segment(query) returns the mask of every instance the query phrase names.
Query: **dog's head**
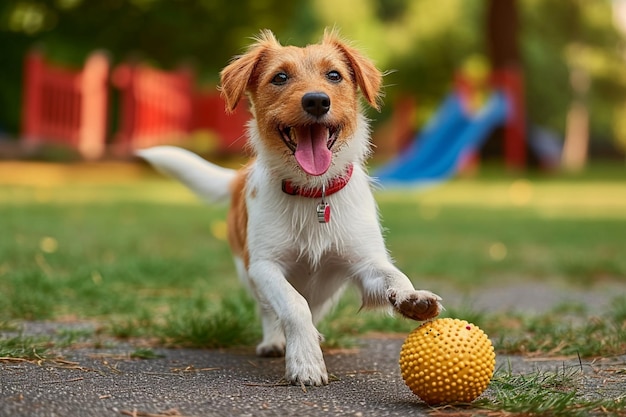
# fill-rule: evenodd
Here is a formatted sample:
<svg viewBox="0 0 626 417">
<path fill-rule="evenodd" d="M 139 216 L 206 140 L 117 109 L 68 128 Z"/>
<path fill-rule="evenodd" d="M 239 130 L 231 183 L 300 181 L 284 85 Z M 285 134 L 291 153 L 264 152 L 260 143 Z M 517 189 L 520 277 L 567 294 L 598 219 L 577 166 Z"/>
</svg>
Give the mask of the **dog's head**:
<svg viewBox="0 0 626 417">
<path fill-rule="evenodd" d="M 227 110 L 232 111 L 244 93 L 248 93 L 264 148 L 288 158 L 294 158 L 301 169 L 308 175 L 321 176 L 331 167 L 333 156 L 356 133 L 359 116 L 358 89 L 372 107 L 379 109 L 379 103 L 382 75 L 372 62 L 339 38 L 336 31 L 326 31 L 321 43 L 304 47 L 282 46 L 270 31 L 263 31 L 246 53 L 235 58 L 221 73 L 221 93 L 226 102 Z"/>
</svg>

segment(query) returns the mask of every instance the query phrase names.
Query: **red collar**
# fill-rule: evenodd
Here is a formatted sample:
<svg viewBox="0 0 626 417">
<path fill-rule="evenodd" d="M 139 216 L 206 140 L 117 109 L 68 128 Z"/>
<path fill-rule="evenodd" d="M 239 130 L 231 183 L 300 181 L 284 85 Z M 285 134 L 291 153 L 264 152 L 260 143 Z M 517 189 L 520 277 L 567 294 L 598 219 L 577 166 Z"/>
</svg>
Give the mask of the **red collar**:
<svg viewBox="0 0 626 417">
<path fill-rule="evenodd" d="M 304 188 L 295 186 L 288 180 L 282 180 L 282 189 L 286 194 L 311 198 L 322 198 L 322 188 Z M 353 171 L 353 164 L 349 164 L 344 175 L 333 178 L 330 181 L 327 185 L 325 191 L 325 197 L 329 196 L 339 191 L 345 187 L 351 178 Z"/>
</svg>

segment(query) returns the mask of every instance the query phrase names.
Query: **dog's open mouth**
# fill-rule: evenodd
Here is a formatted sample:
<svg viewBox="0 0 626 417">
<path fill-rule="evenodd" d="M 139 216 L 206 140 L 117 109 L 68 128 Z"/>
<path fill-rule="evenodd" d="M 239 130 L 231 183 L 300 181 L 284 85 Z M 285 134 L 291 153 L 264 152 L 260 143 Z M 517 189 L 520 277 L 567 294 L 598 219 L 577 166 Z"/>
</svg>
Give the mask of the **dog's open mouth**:
<svg viewBox="0 0 626 417">
<path fill-rule="evenodd" d="M 336 141 L 340 128 L 319 124 L 311 124 L 300 126 L 279 126 L 279 130 L 281 138 L 288 148 L 292 151 L 297 162 L 304 171 L 309 175 L 318 176 L 323 174 L 330 168 L 332 157 L 332 148 Z"/>
</svg>

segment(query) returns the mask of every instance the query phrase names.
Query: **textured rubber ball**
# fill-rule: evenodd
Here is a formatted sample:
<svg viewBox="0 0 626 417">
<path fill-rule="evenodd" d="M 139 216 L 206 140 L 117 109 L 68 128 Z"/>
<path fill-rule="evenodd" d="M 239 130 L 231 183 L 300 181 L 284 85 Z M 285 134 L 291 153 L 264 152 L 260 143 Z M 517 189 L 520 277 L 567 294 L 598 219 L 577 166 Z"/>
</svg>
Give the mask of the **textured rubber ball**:
<svg viewBox="0 0 626 417">
<path fill-rule="evenodd" d="M 402 346 L 399 363 L 403 379 L 412 392 L 429 405 L 436 405 L 471 402 L 486 390 L 493 376 L 495 365 L 495 355 L 492 343 L 484 332 L 478 327 L 464 320 L 445 318 L 424 323 L 409 334 Z"/>
</svg>

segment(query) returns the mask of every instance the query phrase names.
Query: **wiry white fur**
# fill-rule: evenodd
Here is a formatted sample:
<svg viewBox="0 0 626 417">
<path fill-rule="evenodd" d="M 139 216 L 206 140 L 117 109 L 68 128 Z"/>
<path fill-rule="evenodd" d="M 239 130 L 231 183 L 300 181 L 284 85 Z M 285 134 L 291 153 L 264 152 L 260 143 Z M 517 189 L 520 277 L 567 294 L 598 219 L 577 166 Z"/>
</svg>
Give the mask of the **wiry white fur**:
<svg viewBox="0 0 626 417">
<path fill-rule="evenodd" d="M 315 385 L 327 384 L 328 376 L 319 343 L 321 339 L 315 325 L 339 298 L 345 285 L 352 282 L 361 290 L 364 306 L 393 306 L 403 313 L 401 305 L 407 301 L 414 304 L 438 303 L 439 297 L 427 291 L 416 291 L 408 278 L 392 264 L 384 243 L 376 205 L 371 189 L 371 181 L 364 167 L 364 161 L 369 152 L 368 129 L 365 118 L 360 116 L 355 134 L 344 146 L 334 150 L 333 164 L 326 174 L 312 178 L 302 173 L 294 162 L 291 167 L 282 156 L 265 151 L 254 120 L 249 125 L 249 134 L 256 159 L 250 167 L 245 190 L 248 216 L 247 243 L 249 259 L 248 269 L 241 258 L 235 259 L 240 278 L 245 282 L 259 303 L 264 335 L 263 340 L 257 347 L 257 353 L 264 356 L 286 353 L 286 377 L 289 381 Z M 160 170 L 179 179 L 209 202 L 223 199 L 230 191 L 230 183 L 234 177 L 234 171 L 218 167 L 186 151 L 170 147 L 159 147 L 138 152 L 140 156 L 146 159 Z M 343 174 L 350 163 L 354 165 L 353 177 L 341 191 L 326 198 L 331 207 L 331 221 L 326 224 L 318 224 L 316 212 L 317 199 L 289 195 L 282 192 L 281 181 L 286 178 L 301 186 L 318 187 L 331 178 Z"/>
<path fill-rule="evenodd" d="M 287 147 L 269 146 L 279 139 L 275 137 L 262 137 L 257 122 L 254 118 L 249 122 L 248 135 L 255 159 L 246 169 L 244 195 L 247 214 L 246 230 L 232 241 L 241 257 L 234 258 L 238 273 L 258 301 L 263 329 L 263 340 L 257 347 L 257 353 L 262 356 L 285 354 L 285 376 L 289 382 L 316 385 L 328 384 L 328 375 L 320 346 L 321 336 L 315 326 L 340 296 L 346 284 L 353 283 L 361 290 L 363 306 L 390 306 L 407 317 L 422 321 L 437 315 L 440 310 L 439 297 L 428 291 L 416 291 L 409 279 L 393 265 L 385 247 L 371 185 L 364 164 L 370 151 L 368 123 L 363 115 L 359 115 L 351 137 L 341 137 L 332 148 L 332 164 L 326 173 L 315 177 L 305 174 Z M 234 186 L 242 187 L 234 171 L 221 168 L 185 151 L 170 147 L 159 147 L 138 153 L 162 171 L 179 179 L 207 201 L 224 200 Z M 316 209 L 319 199 L 283 194 L 281 183 L 285 178 L 298 187 L 317 188 L 344 174 L 351 163 L 354 168 L 351 179 L 342 190 L 325 198 L 331 208 L 330 223 L 318 224 Z M 222 72 L 224 93 L 235 103 L 250 80 L 239 80 L 239 85 L 233 85 L 232 66 Z M 278 43 L 267 35 L 247 56 L 257 56 L 258 48 L 276 48 Z M 243 204 L 235 204 L 229 224 L 241 225 Z M 329 108 L 329 117 L 344 110 L 339 106 Z M 286 111 L 305 111 L 296 104 Z M 267 111 L 253 105 L 253 112 Z M 334 45 L 347 55 L 346 47 Z M 362 92 L 366 84 L 362 82 L 359 86 Z M 375 96 L 378 91 L 368 91 Z"/>
<path fill-rule="evenodd" d="M 269 152 L 266 156 L 255 124 L 250 125 L 249 134 L 257 159 L 248 176 L 247 190 L 249 194 L 254 193 L 256 197 L 247 199 L 249 213 L 255 213 L 249 219 L 249 238 L 250 258 L 254 257 L 255 251 L 276 250 L 280 253 L 285 253 L 285 247 L 289 248 L 289 262 L 305 260 L 314 267 L 318 267 L 329 251 L 349 252 L 351 246 L 360 246 L 364 236 L 372 235 L 374 239 L 371 243 L 372 251 L 386 258 L 386 252 L 378 220 L 377 208 L 370 187 L 370 180 L 363 165 L 365 155 L 369 152 L 368 129 L 365 119 L 361 118 L 357 126 L 357 132 L 342 148 L 334 150 L 332 166 L 326 174 L 316 177 L 304 175 L 295 162 L 291 166 Z M 353 176 L 343 190 L 326 198 L 331 207 L 331 222 L 319 225 L 315 209 L 320 200 L 311 198 L 292 196 L 282 192 L 281 183 L 283 179 L 288 179 L 295 185 L 320 189 L 323 183 L 328 183 L 331 178 L 343 175 L 350 162 L 354 164 Z M 268 235 L 274 236 L 269 246 L 266 241 Z M 259 242 L 254 240 L 258 234 Z M 267 206 L 275 209 L 266 210 Z"/>
</svg>

